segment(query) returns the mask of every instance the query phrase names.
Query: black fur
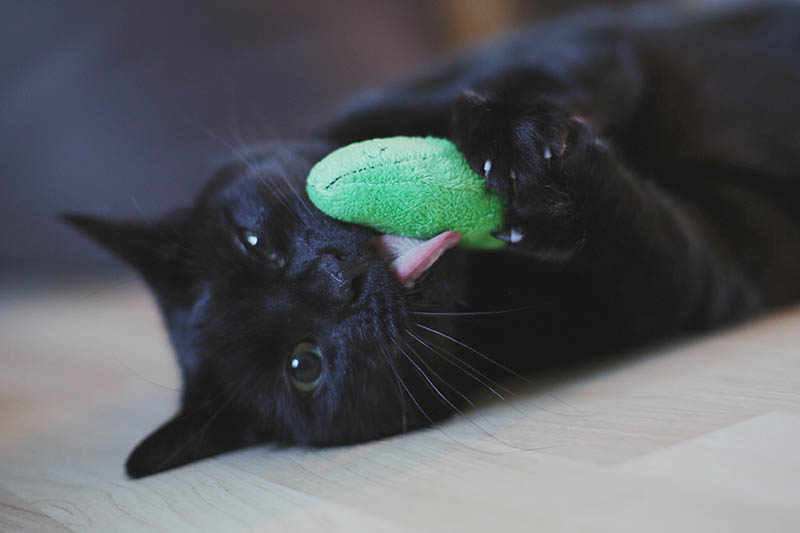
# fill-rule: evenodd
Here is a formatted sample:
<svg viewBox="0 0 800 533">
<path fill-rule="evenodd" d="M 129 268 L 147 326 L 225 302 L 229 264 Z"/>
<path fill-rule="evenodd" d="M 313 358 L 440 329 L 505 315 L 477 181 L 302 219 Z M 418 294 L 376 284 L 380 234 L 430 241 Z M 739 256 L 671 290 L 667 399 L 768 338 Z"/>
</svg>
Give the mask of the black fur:
<svg viewBox="0 0 800 533">
<path fill-rule="evenodd" d="M 800 100 L 800 6 L 771 5 L 695 16 L 667 10 L 584 14 L 530 29 L 454 61 L 410 83 L 364 95 L 309 142 L 267 145 L 217 174 L 192 208 L 172 214 L 155 227 L 72 215 L 69 220 L 138 268 L 156 293 L 183 370 L 184 390 L 180 412 L 134 449 L 127 463 L 128 474 L 137 478 L 241 446 L 264 442 L 320 446 L 359 442 L 430 425 L 468 404 L 471 389 L 492 387 L 493 380 L 584 357 L 594 357 L 681 334 L 723 325 L 796 300 L 800 294 Z M 449 251 L 413 289 L 402 288 L 374 247 L 375 232 L 328 219 L 308 204 L 302 186 L 310 165 L 332 149 L 355 140 L 403 134 L 447 136 L 454 140 L 477 172 L 487 171 L 487 186 L 505 195 L 509 208 L 503 238 L 513 241 L 503 253 Z M 293 347 L 304 340 L 318 344 L 324 356 L 322 382 L 309 393 L 293 387 L 288 364 Z M 241 240 L 245 229 L 259 236 L 257 248 Z"/>
</svg>

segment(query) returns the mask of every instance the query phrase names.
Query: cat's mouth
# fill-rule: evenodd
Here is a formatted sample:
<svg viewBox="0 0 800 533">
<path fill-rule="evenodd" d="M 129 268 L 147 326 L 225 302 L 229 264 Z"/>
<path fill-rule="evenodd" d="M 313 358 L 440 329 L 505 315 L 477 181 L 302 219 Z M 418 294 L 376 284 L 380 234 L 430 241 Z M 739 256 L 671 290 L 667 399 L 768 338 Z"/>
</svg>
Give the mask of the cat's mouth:
<svg viewBox="0 0 800 533">
<path fill-rule="evenodd" d="M 461 239 L 461 234 L 455 231 L 445 231 L 428 240 L 405 237 L 389 234 L 385 234 L 378 239 L 377 246 L 379 252 L 383 257 L 391 258 L 393 271 L 400 282 L 407 286 L 411 284 L 433 265 L 448 249 L 458 244 Z"/>
</svg>

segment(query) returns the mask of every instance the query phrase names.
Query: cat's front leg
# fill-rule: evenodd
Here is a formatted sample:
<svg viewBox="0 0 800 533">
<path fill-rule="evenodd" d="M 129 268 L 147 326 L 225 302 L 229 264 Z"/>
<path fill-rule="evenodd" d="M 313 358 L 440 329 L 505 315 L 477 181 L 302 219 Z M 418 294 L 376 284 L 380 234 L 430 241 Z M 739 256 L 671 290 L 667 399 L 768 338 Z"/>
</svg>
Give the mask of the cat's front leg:
<svg viewBox="0 0 800 533">
<path fill-rule="evenodd" d="M 597 322 L 608 321 L 617 333 L 635 340 L 722 323 L 751 314 L 760 305 L 758 292 L 736 263 L 732 262 L 708 224 L 668 193 L 624 167 L 607 144 L 598 139 L 587 122 L 546 101 L 526 103 L 505 102 L 469 92 L 456 104 L 452 138 L 475 170 L 486 175 L 487 187 L 502 194 L 508 200 L 505 227 L 498 235 L 508 242 L 508 250 L 548 262 L 562 264 L 590 286 L 586 304 L 597 307 Z"/>
</svg>

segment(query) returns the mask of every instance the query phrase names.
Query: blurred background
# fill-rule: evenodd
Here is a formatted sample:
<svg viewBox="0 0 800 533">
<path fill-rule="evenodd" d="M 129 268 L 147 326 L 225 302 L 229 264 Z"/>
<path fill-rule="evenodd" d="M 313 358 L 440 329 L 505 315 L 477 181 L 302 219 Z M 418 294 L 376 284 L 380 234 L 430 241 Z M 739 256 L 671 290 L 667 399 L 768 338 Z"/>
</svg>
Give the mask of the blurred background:
<svg viewBox="0 0 800 533">
<path fill-rule="evenodd" d="M 250 0 L 72 0 L 68 1 L 3 0 L 0 31 L 0 275 L 17 277 L 119 273 L 123 266 L 56 220 L 58 212 L 79 211 L 118 217 L 149 219 L 175 206 L 188 204 L 215 167 L 233 156 L 231 146 L 267 138 L 295 137 L 324 119 L 334 106 L 362 88 L 403 77 L 426 63 L 502 31 L 561 12 L 599 3 L 586 0 L 350 0 L 346 2 Z M 681 4 L 721 3 L 683 0 Z M 603 4 L 632 3 L 622 0 Z"/>
</svg>

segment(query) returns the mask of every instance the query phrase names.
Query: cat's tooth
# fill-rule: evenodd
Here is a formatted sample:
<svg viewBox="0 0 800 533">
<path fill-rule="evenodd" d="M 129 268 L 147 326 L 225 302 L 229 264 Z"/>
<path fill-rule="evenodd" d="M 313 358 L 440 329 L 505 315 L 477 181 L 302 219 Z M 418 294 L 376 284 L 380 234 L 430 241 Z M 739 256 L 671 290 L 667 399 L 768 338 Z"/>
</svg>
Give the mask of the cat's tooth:
<svg viewBox="0 0 800 533">
<path fill-rule="evenodd" d="M 492 167 L 492 163 L 490 159 L 487 159 L 484 164 L 483 168 L 485 177 L 488 178 Z"/>
<path fill-rule="evenodd" d="M 549 147 L 546 147 L 544 150 L 543 155 L 544 159 L 548 160 L 552 158 L 552 153 Z"/>
</svg>

